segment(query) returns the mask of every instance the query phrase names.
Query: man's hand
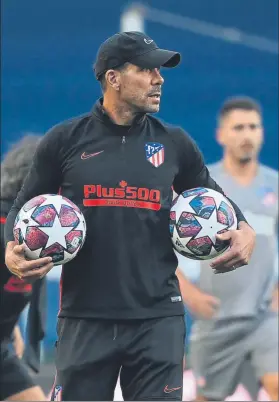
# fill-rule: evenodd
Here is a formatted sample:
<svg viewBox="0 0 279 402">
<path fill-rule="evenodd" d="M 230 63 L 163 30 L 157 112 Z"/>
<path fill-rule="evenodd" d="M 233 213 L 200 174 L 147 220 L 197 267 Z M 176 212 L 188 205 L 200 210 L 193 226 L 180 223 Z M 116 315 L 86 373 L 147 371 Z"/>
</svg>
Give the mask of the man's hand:
<svg viewBox="0 0 279 402">
<path fill-rule="evenodd" d="M 212 268 L 216 270 L 216 273 L 228 272 L 235 269 L 248 264 L 255 245 L 255 241 L 256 235 L 253 229 L 245 222 L 240 222 L 239 226 L 239 230 L 230 230 L 222 234 L 216 236 L 219 240 L 228 241 L 230 242 L 230 247 L 229 251 L 226 251 L 222 256 L 218 257 L 210 264 Z"/>
<path fill-rule="evenodd" d="M 279 300 L 278 285 L 277 285 L 274 290 L 273 292 L 271 305 L 271 309 L 273 312 L 277 312 L 278 314 L 279 308 Z"/>
<path fill-rule="evenodd" d="M 176 272 L 177 277 L 179 281 L 179 284 L 183 301 L 189 310 L 192 314 L 199 318 L 205 319 L 209 319 L 213 317 L 217 310 L 219 306 L 219 300 L 216 298 L 202 291 L 195 285 L 188 280 L 178 268 Z"/>
<path fill-rule="evenodd" d="M 203 292 L 200 290 L 196 288 L 196 291 L 191 293 L 191 298 L 186 304 L 192 314 L 198 318 L 205 319 L 210 319 L 214 316 L 217 311 L 220 304 L 219 300 L 215 297 Z"/>
<path fill-rule="evenodd" d="M 17 325 L 16 325 L 13 332 L 14 339 L 13 342 L 14 349 L 17 356 L 20 360 L 22 358 L 24 351 L 24 343 L 19 326 Z"/>
<path fill-rule="evenodd" d="M 18 245 L 14 242 L 8 242 L 6 250 L 5 261 L 6 265 L 12 274 L 22 279 L 26 282 L 32 282 L 45 276 L 53 267 L 52 258 L 48 257 L 40 258 L 36 260 L 27 260 L 25 256 L 24 249 L 24 245 Z"/>
</svg>

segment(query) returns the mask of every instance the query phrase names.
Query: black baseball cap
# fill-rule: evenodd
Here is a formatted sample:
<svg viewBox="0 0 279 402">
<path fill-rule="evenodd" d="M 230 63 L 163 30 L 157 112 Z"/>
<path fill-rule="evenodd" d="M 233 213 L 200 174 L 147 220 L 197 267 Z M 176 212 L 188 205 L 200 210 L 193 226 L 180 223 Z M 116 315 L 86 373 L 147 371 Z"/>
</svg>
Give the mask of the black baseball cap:
<svg viewBox="0 0 279 402">
<path fill-rule="evenodd" d="M 107 39 L 99 48 L 94 68 L 95 75 L 98 80 L 106 71 L 120 66 L 128 62 L 143 68 L 158 68 L 162 66 L 170 68 L 177 66 L 179 64 L 181 57 L 179 53 L 177 52 L 161 49 L 157 45 L 151 38 L 142 32 L 132 31 L 118 33 Z"/>
</svg>

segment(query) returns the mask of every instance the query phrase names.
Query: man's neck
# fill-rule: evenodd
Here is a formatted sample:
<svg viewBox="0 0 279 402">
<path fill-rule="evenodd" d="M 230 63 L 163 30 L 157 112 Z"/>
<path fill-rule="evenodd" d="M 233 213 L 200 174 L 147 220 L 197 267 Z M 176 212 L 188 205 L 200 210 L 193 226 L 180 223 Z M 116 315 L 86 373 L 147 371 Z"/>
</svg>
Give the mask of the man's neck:
<svg viewBox="0 0 279 402">
<path fill-rule="evenodd" d="M 105 111 L 113 122 L 118 125 L 129 126 L 131 125 L 136 115 L 136 113 L 131 110 L 125 103 L 125 105 L 110 99 L 108 97 L 104 97 L 103 103 L 103 107 Z"/>
<path fill-rule="evenodd" d="M 225 155 L 223 160 L 223 164 L 226 171 L 239 183 L 244 186 L 248 185 L 253 181 L 257 173 L 258 166 L 258 162 L 256 160 L 252 160 L 246 163 L 242 163 L 236 160 L 228 155 Z"/>
</svg>

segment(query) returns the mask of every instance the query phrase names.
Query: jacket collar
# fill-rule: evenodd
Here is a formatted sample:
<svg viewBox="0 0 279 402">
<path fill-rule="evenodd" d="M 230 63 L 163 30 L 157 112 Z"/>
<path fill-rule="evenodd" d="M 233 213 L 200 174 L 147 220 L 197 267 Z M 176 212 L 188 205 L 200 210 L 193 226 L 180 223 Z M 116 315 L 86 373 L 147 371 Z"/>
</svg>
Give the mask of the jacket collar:
<svg viewBox="0 0 279 402">
<path fill-rule="evenodd" d="M 110 126 L 115 129 L 118 128 L 122 131 L 124 129 L 129 129 L 135 125 L 139 125 L 143 123 L 147 115 L 143 113 L 136 116 L 131 126 L 120 126 L 113 122 L 103 107 L 103 98 L 100 98 L 95 104 L 92 111 L 98 119 L 102 121 L 105 125 Z"/>
</svg>

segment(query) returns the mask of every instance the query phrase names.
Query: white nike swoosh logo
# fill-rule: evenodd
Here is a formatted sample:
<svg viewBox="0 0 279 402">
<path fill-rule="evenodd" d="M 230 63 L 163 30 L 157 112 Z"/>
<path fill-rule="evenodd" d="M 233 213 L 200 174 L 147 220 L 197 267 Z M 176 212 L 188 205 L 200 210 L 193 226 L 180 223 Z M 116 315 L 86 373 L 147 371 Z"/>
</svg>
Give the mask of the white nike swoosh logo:
<svg viewBox="0 0 279 402">
<path fill-rule="evenodd" d="M 98 155 L 102 153 L 103 152 L 104 152 L 103 150 L 95 153 L 90 154 L 86 154 L 84 151 L 83 154 L 81 155 L 81 159 L 84 160 Z"/>
<path fill-rule="evenodd" d="M 144 41 L 146 44 L 150 44 L 154 41 L 152 40 L 150 40 L 144 39 Z"/>
</svg>

